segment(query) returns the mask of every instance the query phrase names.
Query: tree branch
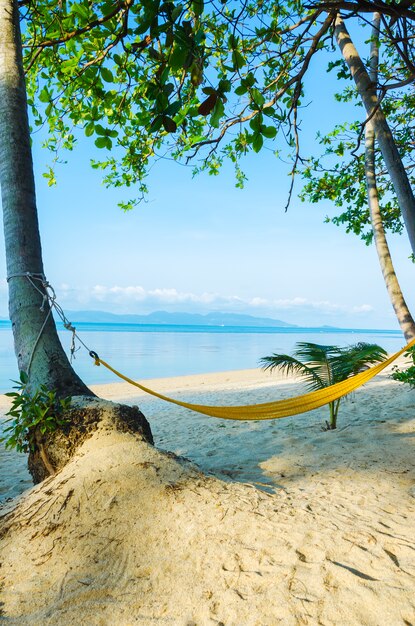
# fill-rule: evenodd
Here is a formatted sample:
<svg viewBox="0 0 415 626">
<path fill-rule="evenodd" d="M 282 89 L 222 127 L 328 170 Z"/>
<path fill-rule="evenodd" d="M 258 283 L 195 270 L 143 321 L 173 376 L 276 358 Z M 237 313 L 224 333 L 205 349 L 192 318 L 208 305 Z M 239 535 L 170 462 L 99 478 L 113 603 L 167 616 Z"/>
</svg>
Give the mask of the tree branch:
<svg viewBox="0 0 415 626">
<path fill-rule="evenodd" d="M 373 1 L 369 0 L 356 0 L 355 2 L 347 0 L 327 0 L 329 1 L 318 2 L 306 5 L 303 7 L 310 10 L 321 9 L 331 11 L 335 10 L 336 11 L 345 10 L 350 11 L 355 14 L 360 12 L 367 13 L 372 13 L 376 10 L 383 15 L 388 15 L 393 18 L 399 18 L 404 17 L 409 19 L 415 21 L 415 12 L 410 9 L 402 3 L 386 3 L 380 0 Z"/>
<path fill-rule="evenodd" d="M 38 44 L 24 44 L 22 48 L 37 48 L 42 50 L 47 47 L 54 47 L 63 44 L 70 40 L 94 29 L 109 21 L 118 14 L 126 9 L 130 8 L 134 2 L 134 0 L 125 0 L 123 3 L 119 2 L 117 7 L 107 15 L 92 21 L 86 26 L 63 35 L 62 37 L 43 41 Z"/>
</svg>

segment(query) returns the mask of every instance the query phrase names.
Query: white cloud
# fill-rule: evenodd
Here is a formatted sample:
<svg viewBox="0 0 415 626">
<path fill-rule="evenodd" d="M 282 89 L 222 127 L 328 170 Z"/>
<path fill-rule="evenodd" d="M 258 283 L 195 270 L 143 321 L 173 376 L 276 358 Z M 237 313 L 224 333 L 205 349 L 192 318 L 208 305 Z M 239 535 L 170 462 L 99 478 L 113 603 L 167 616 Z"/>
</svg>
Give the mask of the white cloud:
<svg viewBox="0 0 415 626">
<path fill-rule="evenodd" d="M 255 297 L 250 300 L 249 299 L 249 304 L 254 307 L 258 307 L 267 306 L 268 304 L 268 300 L 259 297 Z"/>
<path fill-rule="evenodd" d="M 367 304 L 365 304 L 358 306 L 354 306 L 352 309 L 353 312 L 358 313 L 366 313 L 374 311 L 374 309 L 371 305 Z"/>
</svg>

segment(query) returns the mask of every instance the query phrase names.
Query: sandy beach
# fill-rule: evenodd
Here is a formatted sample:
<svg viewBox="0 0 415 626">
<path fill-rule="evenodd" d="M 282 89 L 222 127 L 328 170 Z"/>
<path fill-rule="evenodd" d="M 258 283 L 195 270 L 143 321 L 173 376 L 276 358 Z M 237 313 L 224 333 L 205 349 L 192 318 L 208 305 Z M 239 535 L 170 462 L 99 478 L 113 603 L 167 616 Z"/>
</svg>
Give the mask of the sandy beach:
<svg viewBox="0 0 415 626">
<path fill-rule="evenodd" d="M 81 446 L 73 460 L 58 474 L 3 505 L 0 532 L 0 621 L 10 625 L 130 625 L 171 624 L 179 626 L 268 626 L 281 625 L 413 626 L 415 622 L 415 392 L 391 380 L 388 370 L 342 402 L 337 432 L 321 430 L 328 413 L 326 408 L 292 418 L 263 422 L 230 422 L 210 418 L 158 401 L 123 383 L 93 387 L 96 393 L 107 400 L 139 405 L 152 427 L 156 448 L 138 440 L 133 434 L 110 431 L 104 424 Z M 147 381 L 148 386 L 178 398 L 209 404 L 250 404 L 296 395 L 302 385 L 258 370 L 231 372 Z M 0 397 L 0 412 L 7 410 L 7 397 Z"/>
</svg>

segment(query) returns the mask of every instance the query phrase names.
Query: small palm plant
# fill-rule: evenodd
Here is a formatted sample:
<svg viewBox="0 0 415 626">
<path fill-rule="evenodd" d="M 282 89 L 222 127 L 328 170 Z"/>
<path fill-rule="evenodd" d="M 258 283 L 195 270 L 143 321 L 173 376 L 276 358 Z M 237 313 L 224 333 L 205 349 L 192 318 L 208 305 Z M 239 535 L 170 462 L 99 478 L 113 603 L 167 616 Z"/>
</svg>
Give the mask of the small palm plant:
<svg viewBox="0 0 415 626">
<path fill-rule="evenodd" d="M 275 354 L 260 359 L 263 369 L 272 371 L 278 369 L 287 375 L 294 374 L 299 374 L 305 377 L 307 386 L 310 391 L 320 389 L 342 381 L 371 365 L 386 360 L 387 352 L 378 345 L 361 342 L 350 346 L 344 347 L 320 345 L 307 342 L 298 342 L 292 356 L 284 354 Z M 341 398 L 329 403 L 330 421 L 326 422 L 328 431 L 337 427 L 337 417 Z"/>
</svg>

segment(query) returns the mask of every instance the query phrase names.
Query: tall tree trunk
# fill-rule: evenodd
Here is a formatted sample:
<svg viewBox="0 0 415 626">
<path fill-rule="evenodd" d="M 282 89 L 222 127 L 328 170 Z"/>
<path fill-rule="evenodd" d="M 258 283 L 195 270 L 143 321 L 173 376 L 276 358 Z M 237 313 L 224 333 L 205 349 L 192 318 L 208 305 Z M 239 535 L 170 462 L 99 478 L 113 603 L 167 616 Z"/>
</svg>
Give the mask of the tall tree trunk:
<svg viewBox="0 0 415 626">
<path fill-rule="evenodd" d="M 338 45 L 351 73 L 367 113 L 372 122 L 378 143 L 380 149 L 395 190 L 412 249 L 415 255 L 415 198 L 406 172 L 393 137 L 373 86 L 371 79 L 351 39 L 343 20 L 338 13 L 335 23 L 335 34 Z"/>
<path fill-rule="evenodd" d="M 43 436 L 38 428 L 34 433 L 37 446 L 29 455 L 29 468 L 36 483 L 64 465 L 93 428 L 105 418 L 114 428 L 135 433 L 148 442 L 153 442 L 150 427 L 138 408 L 111 404 L 97 399 L 73 370 L 60 343 L 54 322 L 47 305 L 43 307 L 43 295 L 33 287 L 25 276 L 27 272 L 36 276 L 43 276 L 42 255 L 37 215 L 34 179 L 27 109 L 26 91 L 23 70 L 18 6 L 16 0 L 0 0 L 0 180 L 4 221 L 7 269 L 9 284 L 9 308 L 19 369 L 29 373 L 30 389 L 36 389 L 41 383 L 54 390 L 61 396 L 80 396 L 75 399 L 68 414 L 69 423 L 51 435 Z M 40 281 L 39 285 L 44 294 L 44 289 Z"/>
<path fill-rule="evenodd" d="M 375 132 L 370 118 L 365 125 L 365 170 L 369 209 L 375 245 L 388 294 L 400 326 L 405 338 L 408 342 L 415 337 L 415 324 L 400 287 L 394 268 L 382 221 L 376 180 L 375 159 Z M 378 72 L 379 54 L 378 36 L 380 21 L 380 14 L 375 12 L 373 21 L 370 62 L 370 77 L 376 96 L 376 89 Z"/>
<path fill-rule="evenodd" d="M 60 343 L 54 322 L 47 306 L 42 307 L 43 297 L 23 275 L 27 272 L 41 276 L 43 272 L 41 245 L 38 225 L 34 179 L 29 130 L 25 84 L 22 62 L 18 7 L 14 0 L 0 0 L 0 180 L 4 221 L 4 232 L 6 249 L 7 273 L 9 280 L 9 309 L 19 370 L 28 373 L 30 363 L 30 383 L 34 388 L 43 382 L 63 395 L 93 395 L 73 370 Z M 42 282 L 35 282 L 43 292 Z"/>
</svg>

